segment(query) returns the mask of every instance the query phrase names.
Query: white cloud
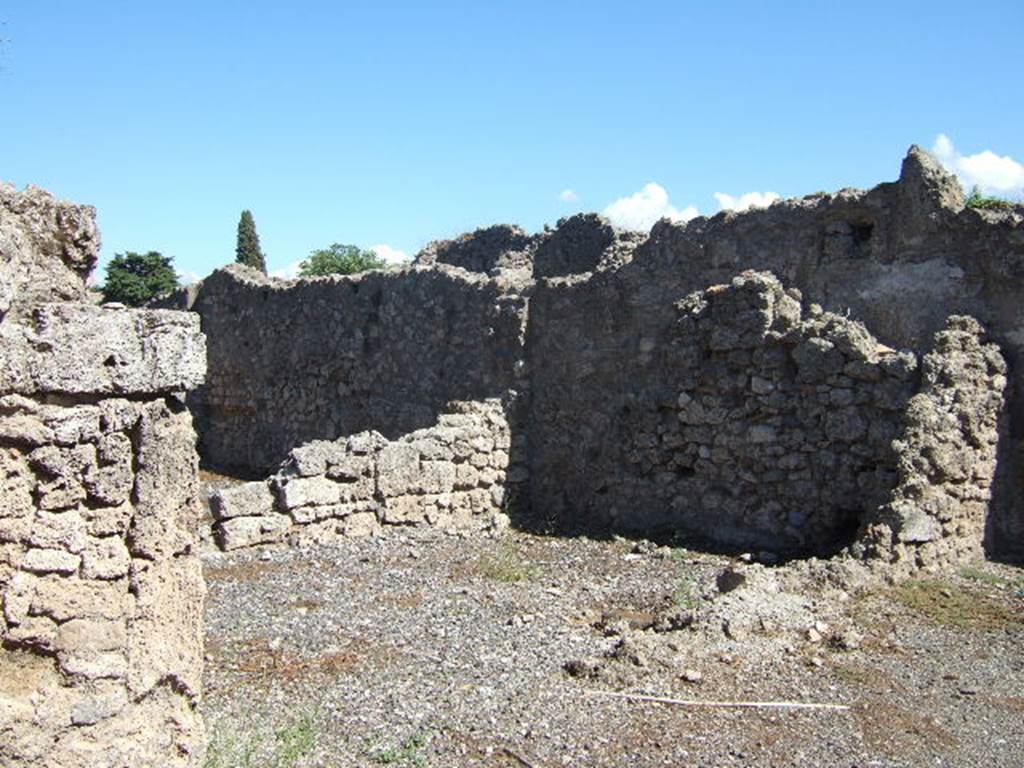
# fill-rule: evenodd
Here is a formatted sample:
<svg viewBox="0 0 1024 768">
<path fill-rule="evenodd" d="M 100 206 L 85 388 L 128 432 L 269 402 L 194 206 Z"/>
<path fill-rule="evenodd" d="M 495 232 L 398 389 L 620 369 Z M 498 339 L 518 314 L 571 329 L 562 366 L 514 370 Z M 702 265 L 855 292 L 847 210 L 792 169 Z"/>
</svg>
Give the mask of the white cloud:
<svg viewBox="0 0 1024 768">
<path fill-rule="evenodd" d="M 617 199 L 603 210 L 603 214 L 615 225 L 622 228 L 643 231 L 649 230 L 660 218 L 667 218 L 675 222 L 685 222 L 699 215 L 697 208 L 692 205 L 680 210 L 670 204 L 668 192 L 657 183 L 651 182 L 644 186 L 642 190 L 630 196 Z"/>
<path fill-rule="evenodd" d="M 269 276 L 282 279 L 297 279 L 300 263 L 300 261 L 294 261 L 284 267 L 269 272 Z"/>
<path fill-rule="evenodd" d="M 369 247 L 373 251 L 388 264 L 399 264 L 409 262 L 410 258 L 404 251 L 394 248 L 386 244 L 380 244 Z"/>
<path fill-rule="evenodd" d="M 773 202 L 780 199 L 780 195 L 772 191 L 760 192 L 755 191 L 742 194 L 738 197 L 718 192 L 713 194 L 722 210 L 743 211 L 753 208 L 759 208 L 768 207 Z"/>
<path fill-rule="evenodd" d="M 580 198 L 578 194 L 571 188 L 566 188 L 558 195 L 558 199 L 562 202 L 569 203 L 578 202 Z"/>
<path fill-rule="evenodd" d="M 176 270 L 177 279 L 182 286 L 187 286 L 197 282 L 201 279 L 197 273 L 187 270 Z"/>
<path fill-rule="evenodd" d="M 932 149 L 934 154 L 947 169 L 957 175 L 967 192 L 977 185 L 984 193 L 1005 195 L 1016 197 L 1024 197 L 1024 165 L 1008 156 L 1000 156 L 988 150 L 971 155 L 960 154 L 947 134 L 938 134 Z"/>
</svg>

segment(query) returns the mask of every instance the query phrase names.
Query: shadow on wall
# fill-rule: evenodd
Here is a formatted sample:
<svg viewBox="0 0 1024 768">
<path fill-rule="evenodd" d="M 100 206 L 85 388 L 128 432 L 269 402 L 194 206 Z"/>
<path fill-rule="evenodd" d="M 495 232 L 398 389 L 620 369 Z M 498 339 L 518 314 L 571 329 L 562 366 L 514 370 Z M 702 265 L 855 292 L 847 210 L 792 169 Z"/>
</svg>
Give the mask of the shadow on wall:
<svg viewBox="0 0 1024 768">
<path fill-rule="evenodd" d="M 207 383 L 190 398 L 207 466 L 245 476 L 264 477 L 295 447 L 315 439 L 330 439 L 371 428 L 392 438 L 434 424 L 448 401 L 482 400 L 521 390 L 516 362 L 521 358 L 526 299 L 485 277 L 450 268 L 367 273 L 356 278 L 333 278 L 285 283 L 233 265 L 206 279 L 192 308 L 200 314 L 208 342 L 210 368 Z"/>
</svg>

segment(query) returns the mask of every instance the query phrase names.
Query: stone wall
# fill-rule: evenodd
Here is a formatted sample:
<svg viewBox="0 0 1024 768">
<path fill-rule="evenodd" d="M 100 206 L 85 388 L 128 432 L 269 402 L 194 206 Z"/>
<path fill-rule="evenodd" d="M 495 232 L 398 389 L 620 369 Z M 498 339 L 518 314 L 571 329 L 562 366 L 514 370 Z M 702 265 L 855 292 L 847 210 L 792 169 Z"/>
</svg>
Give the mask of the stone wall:
<svg viewBox="0 0 1024 768">
<path fill-rule="evenodd" d="M 507 495 L 515 494 L 517 485 L 525 479 L 523 468 L 510 464 L 512 438 L 501 402 L 495 401 L 452 403 L 434 427 L 418 430 L 392 441 L 372 430 L 331 441 L 315 441 L 294 449 L 279 471 L 269 479 L 219 490 L 211 499 L 217 543 L 225 550 L 286 540 L 295 543 L 377 534 L 383 526 L 429 525 L 452 531 L 503 527 L 508 522 L 503 510 Z"/>
<path fill-rule="evenodd" d="M 95 222 L 95 208 L 59 200 L 45 190 L 31 186 L 20 192 L 12 185 L 0 182 L 0 319 L 18 304 L 29 306 L 38 301 L 63 301 L 84 300 L 86 296 L 85 279 L 94 267 L 100 246 L 100 237 Z"/>
<path fill-rule="evenodd" d="M 453 240 L 432 242 L 416 256 L 416 263 L 422 266 L 447 264 L 471 271 L 495 275 L 507 270 L 523 271 L 536 277 L 561 276 L 614 268 L 628 262 L 637 246 L 645 239 L 644 234 L 617 229 L 603 217 L 594 213 L 581 213 L 558 221 L 556 226 L 532 236 L 515 225 L 497 225 L 476 230 Z"/>
<path fill-rule="evenodd" d="M 559 362 L 536 370 L 529 449 L 533 508 L 548 510 L 553 525 L 569 531 L 590 530 L 678 533 L 713 546 L 770 550 L 784 555 L 831 552 L 852 541 L 862 516 L 884 502 L 896 478 L 890 444 L 898 432 L 902 410 L 915 388 L 916 357 L 884 348 L 860 324 L 813 307 L 803 316 L 800 302 L 767 273 L 744 273 L 731 281 L 690 295 L 674 305 L 675 320 L 658 335 L 631 345 L 630 335 L 606 346 L 572 344 L 603 319 L 613 301 L 582 304 L 569 297 L 558 305 L 564 314 L 546 319 L 562 331 L 558 339 L 540 339 L 534 353 Z M 565 342 L 560 353 L 546 346 L 554 341 Z"/>
<path fill-rule="evenodd" d="M 951 316 L 945 329 L 937 334 L 933 349 L 922 361 L 922 388 L 908 403 L 900 436 L 894 443 L 898 481 L 889 501 L 865 517 L 856 554 L 868 554 L 910 568 L 934 568 L 948 562 L 980 557 L 996 464 L 997 444 L 1002 430 L 1006 365 L 995 344 L 984 344 L 984 331 L 973 318 Z"/>
<path fill-rule="evenodd" d="M 781 467 L 752 448 L 717 450 L 767 489 L 794 481 L 828 506 L 799 533 L 787 532 L 779 510 L 770 512 L 760 491 L 724 517 L 725 526 L 709 526 L 713 515 L 698 511 L 692 518 L 662 503 L 693 487 L 700 472 L 679 464 L 676 449 L 642 445 L 678 415 L 679 377 L 695 347 L 678 330 L 686 323 L 704 325 L 680 315 L 679 301 L 712 285 L 727 285 L 744 270 L 770 271 L 802 297 L 801 331 L 830 345 L 843 317 L 856 317 L 872 332 L 875 346 L 926 354 L 950 315 L 972 315 L 984 325 L 1007 359 L 1009 419 L 1000 439 L 987 530 L 989 552 L 1024 555 L 1024 398 L 1018 398 L 1024 362 L 1024 207 L 989 212 L 967 208 L 959 185 L 928 154 L 912 147 L 895 183 L 777 202 L 765 209 L 700 217 L 685 224 L 660 221 L 645 238 L 618 232 L 596 215 L 578 215 L 534 236 L 513 227 L 493 227 L 427 247 L 411 269 L 352 278 L 282 283 L 229 270 L 218 272 L 201 287 L 194 304 L 210 337 L 210 384 L 193 399 L 208 462 L 265 476 L 295 445 L 375 428 L 392 438 L 432 423 L 448 401 L 508 397 L 512 432 L 522 440 L 531 475 L 530 507 L 516 510 L 521 521 L 568 530 L 693 522 L 685 531 L 729 547 L 747 541 L 805 552 L 821 551 L 830 536 L 839 544 L 896 474 L 883 446 L 904 403 L 913 393 L 914 372 L 888 373 L 879 351 L 867 355 L 889 387 L 901 390 L 886 418 L 862 412 L 874 432 L 846 447 L 838 485 L 849 492 L 866 482 L 872 498 L 844 502 L 828 484 L 829 443 L 819 466 Z M 850 388 L 856 401 L 840 407 L 882 408 L 872 381 L 818 381 L 823 397 Z M 791 422 L 811 418 L 799 407 L 771 413 L 766 397 L 748 403 L 754 420 L 781 418 L 786 441 L 797 440 Z M 743 366 L 698 343 L 724 372 L 701 385 L 701 398 L 720 386 L 735 400 L 738 390 L 722 377 L 743 374 Z M 663 505 L 658 515 L 634 510 L 628 490 L 606 480 L 627 475 L 666 487 L 641 490 L 639 498 Z M 760 370 L 787 378 L 759 358 L 748 375 Z M 870 484 L 864 477 L 873 464 L 879 468 Z M 762 343 L 774 349 L 782 342 L 766 337 Z M 622 505 L 608 496 L 622 492 Z"/>
<path fill-rule="evenodd" d="M 84 295 L 83 266 L 93 264 L 98 243 L 90 209 L 57 202 L 37 190 L 8 196 L 0 223 L 3 264 L 19 268 L 0 274 L 3 290 L 12 300 L 0 327 L 0 641 L 0 764 L 36 768 L 196 766 L 201 760 L 205 735 L 196 708 L 201 683 L 203 582 L 200 563 L 191 550 L 197 539 L 199 493 L 195 435 L 182 395 L 202 381 L 206 354 L 196 317 L 180 313 L 105 309 L 84 304 L 43 302 L 42 286 L 53 286 L 50 296 L 58 301 Z M 34 283 L 27 294 L 21 292 L 25 275 Z"/>
<path fill-rule="evenodd" d="M 273 471 L 293 447 L 318 439 L 332 439 L 372 428 L 392 438 L 434 423 L 448 401 L 501 397 L 524 386 L 517 363 L 522 357 L 526 302 L 515 282 L 490 279 L 450 267 L 367 273 L 357 278 L 326 278 L 286 282 L 273 280 L 237 265 L 218 271 L 205 280 L 192 307 L 201 315 L 210 359 L 208 382 L 191 397 L 204 460 L 215 467 L 261 477 Z"/>
</svg>

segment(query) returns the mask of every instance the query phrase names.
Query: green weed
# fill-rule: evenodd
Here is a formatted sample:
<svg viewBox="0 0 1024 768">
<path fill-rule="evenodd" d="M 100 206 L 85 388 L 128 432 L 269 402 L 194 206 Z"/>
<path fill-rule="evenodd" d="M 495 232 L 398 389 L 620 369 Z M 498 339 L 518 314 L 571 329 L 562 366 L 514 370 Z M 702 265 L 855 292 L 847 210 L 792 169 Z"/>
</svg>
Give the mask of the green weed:
<svg viewBox="0 0 1024 768">
<path fill-rule="evenodd" d="M 923 579 L 908 581 L 892 589 L 890 593 L 895 601 L 934 624 L 961 629 L 996 630 L 1024 625 L 1024 614 L 987 595 L 940 580 Z"/>
<path fill-rule="evenodd" d="M 496 552 L 481 557 L 479 561 L 479 570 L 486 578 L 496 581 L 511 583 L 528 580 L 536 574 L 536 566 L 524 557 L 512 543 L 502 542 Z"/>
<path fill-rule="evenodd" d="M 314 715 L 305 715 L 296 721 L 280 728 L 269 738 L 267 734 L 259 732 L 241 733 L 220 729 L 215 730 L 210 740 L 203 768 L 295 768 L 301 759 L 311 753 L 316 745 L 318 733 Z"/>
<path fill-rule="evenodd" d="M 1007 200 L 991 196 L 987 196 L 982 193 L 978 186 L 974 186 L 965 201 L 965 205 L 970 208 L 989 210 L 1007 210 L 1013 208 L 1013 203 Z"/>
<path fill-rule="evenodd" d="M 374 752 L 372 756 L 375 762 L 382 765 L 412 766 L 419 768 L 429 765 L 428 757 L 420 752 L 430 743 L 430 731 L 422 730 L 396 745 Z"/>
</svg>

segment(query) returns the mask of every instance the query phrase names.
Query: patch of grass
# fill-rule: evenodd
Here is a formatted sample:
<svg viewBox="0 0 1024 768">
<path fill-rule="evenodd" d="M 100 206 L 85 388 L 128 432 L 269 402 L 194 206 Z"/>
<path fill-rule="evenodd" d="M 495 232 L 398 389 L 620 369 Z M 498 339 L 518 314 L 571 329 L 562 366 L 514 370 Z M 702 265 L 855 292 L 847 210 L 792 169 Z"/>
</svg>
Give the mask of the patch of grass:
<svg viewBox="0 0 1024 768">
<path fill-rule="evenodd" d="M 680 573 L 675 583 L 675 587 L 672 596 L 672 603 L 677 607 L 696 611 L 700 606 L 700 595 L 695 582 L 690 574 L 684 573 Z"/>
<path fill-rule="evenodd" d="M 267 765 L 273 768 L 290 768 L 296 765 L 300 759 L 311 753 L 316 745 L 318 733 L 314 716 L 307 714 L 294 723 L 278 730 L 275 735 L 275 751 L 272 759 Z"/>
<path fill-rule="evenodd" d="M 859 703 L 853 709 L 866 743 L 871 747 L 892 755 L 905 756 L 909 753 L 941 755 L 959 747 L 958 740 L 933 717 L 922 716 L 911 710 L 883 700 L 873 700 Z"/>
<path fill-rule="evenodd" d="M 976 567 L 964 567 L 960 572 L 961 576 L 969 580 L 981 582 L 993 586 L 1005 586 L 1010 583 L 1006 578 L 981 569 Z"/>
<path fill-rule="evenodd" d="M 420 751 L 429 744 L 431 736 L 430 732 L 426 730 L 421 730 L 398 744 L 390 747 L 373 752 L 372 757 L 375 762 L 381 765 L 412 766 L 418 768 L 428 766 L 429 762 L 427 757 Z"/>
<path fill-rule="evenodd" d="M 479 570 L 486 578 L 496 581 L 511 583 L 528 580 L 534 577 L 537 571 L 536 565 L 525 558 L 515 545 L 507 541 L 502 543 L 494 553 L 481 557 L 479 561 Z"/>
<path fill-rule="evenodd" d="M 700 595 L 698 587 L 688 567 L 687 561 L 693 554 L 684 547 L 678 547 L 672 550 L 671 558 L 675 565 L 677 573 L 671 598 L 673 605 L 677 607 L 695 611 L 700 607 Z"/>
<path fill-rule="evenodd" d="M 886 671 L 873 667 L 849 662 L 840 663 L 832 662 L 831 669 L 836 678 L 849 685 L 865 689 L 872 692 L 880 694 L 903 690 Z"/>
<path fill-rule="evenodd" d="M 1013 203 L 1007 200 L 996 197 L 983 195 L 979 187 L 975 186 L 965 200 L 965 205 L 970 208 L 988 210 L 1007 210 L 1013 208 Z"/>
<path fill-rule="evenodd" d="M 996 630 L 1024 626 L 1024 613 L 1011 607 L 988 595 L 941 580 L 922 579 L 908 581 L 891 589 L 890 594 L 895 601 L 928 621 L 937 625 L 962 629 Z"/>
<path fill-rule="evenodd" d="M 211 735 L 203 768 L 294 768 L 302 758 L 310 754 L 316 746 L 318 731 L 315 716 L 307 713 L 296 721 L 278 729 L 271 740 L 267 734 L 259 732 L 240 733 L 218 728 Z"/>
</svg>

